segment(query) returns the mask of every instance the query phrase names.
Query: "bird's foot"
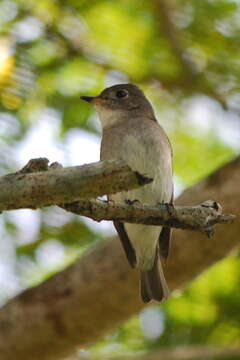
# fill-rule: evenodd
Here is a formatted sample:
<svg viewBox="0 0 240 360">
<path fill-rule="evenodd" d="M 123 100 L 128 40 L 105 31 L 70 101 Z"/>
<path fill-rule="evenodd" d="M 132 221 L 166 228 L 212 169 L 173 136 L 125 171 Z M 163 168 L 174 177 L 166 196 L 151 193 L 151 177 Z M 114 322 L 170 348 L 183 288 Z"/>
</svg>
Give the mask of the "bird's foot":
<svg viewBox="0 0 240 360">
<path fill-rule="evenodd" d="M 173 203 L 168 203 L 163 201 L 158 203 L 160 205 L 165 205 L 168 213 L 169 215 L 173 215 L 174 211 L 174 207 Z"/>
</svg>

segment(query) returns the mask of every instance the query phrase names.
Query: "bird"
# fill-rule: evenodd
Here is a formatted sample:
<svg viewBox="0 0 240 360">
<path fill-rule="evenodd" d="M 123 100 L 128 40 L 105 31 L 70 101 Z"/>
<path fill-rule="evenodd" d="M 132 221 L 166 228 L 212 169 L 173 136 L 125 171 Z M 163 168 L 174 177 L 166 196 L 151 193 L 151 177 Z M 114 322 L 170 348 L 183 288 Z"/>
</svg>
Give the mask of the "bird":
<svg viewBox="0 0 240 360">
<path fill-rule="evenodd" d="M 94 105 L 100 120 L 102 128 L 102 137 L 100 155 L 100 160 L 122 159 L 133 170 L 153 179 L 151 183 L 130 191 L 124 191 L 108 196 L 109 200 L 122 203 L 139 201 L 141 203 L 155 205 L 159 203 L 173 204 L 173 198 L 172 146 L 165 132 L 157 120 L 152 106 L 140 88 L 134 84 L 127 83 L 114 85 L 105 89 L 97 96 L 81 96 L 81 99 Z M 163 271 L 162 263 L 168 258 L 170 245 L 171 231 L 170 227 L 127 223 L 119 221 L 113 221 L 114 225 L 126 255 L 131 267 L 139 269 L 140 275 L 140 294 L 143 302 L 147 303 L 152 300 L 161 302 L 167 299 L 169 295 L 169 291 Z"/>
</svg>

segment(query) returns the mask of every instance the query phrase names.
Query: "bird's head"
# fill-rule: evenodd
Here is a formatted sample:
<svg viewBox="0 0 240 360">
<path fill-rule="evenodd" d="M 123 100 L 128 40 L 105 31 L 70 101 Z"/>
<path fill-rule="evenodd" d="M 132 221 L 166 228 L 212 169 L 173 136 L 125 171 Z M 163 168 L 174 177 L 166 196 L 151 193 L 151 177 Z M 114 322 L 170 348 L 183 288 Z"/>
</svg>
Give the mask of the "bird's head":
<svg viewBox="0 0 240 360">
<path fill-rule="evenodd" d="M 97 96 L 92 97 L 88 96 L 81 96 L 81 100 L 82 99 L 94 105 L 98 113 L 103 127 L 108 127 L 106 126 L 112 125 L 117 122 L 138 114 L 146 114 L 146 116 L 154 116 L 152 107 L 142 91 L 135 85 L 131 84 L 119 84 L 105 89 Z"/>
</svg>

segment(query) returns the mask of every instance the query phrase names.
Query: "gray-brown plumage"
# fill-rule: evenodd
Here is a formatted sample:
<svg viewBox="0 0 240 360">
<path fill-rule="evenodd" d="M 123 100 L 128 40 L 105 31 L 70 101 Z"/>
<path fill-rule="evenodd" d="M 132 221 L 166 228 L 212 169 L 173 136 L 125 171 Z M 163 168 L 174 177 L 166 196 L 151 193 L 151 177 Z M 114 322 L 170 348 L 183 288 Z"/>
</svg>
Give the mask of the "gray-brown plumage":
<svg viewBox="0 0 240 360">
<path fill-rule="evenodd" d="M 122 159 L 134 170 L 153 179 L 153 182 L 137 189 L 111 195 L 110 199 L 122 202 L 128 200 L 138 200 L 144 204 L 168 203 L 172 202 L 173 194 L 172 169 L 172 155 L 171 146 L 165 132 L 156 120 L 152 106 L 138 87 L 131 84 L 121 84 L 105 89 L 99 96 L 93 97 L 84 96 L 81 98 L 94 104 L 98 113 L 103 129 L 101 148 L 101 159 Z M 171 232 L 169 228 L 163 227 L 113 222 L 117 231 L 130 265 L 140 270 L 140 285 L 141 297 L 145 303 L 152 299 L 160 301 L 168 297 L 168 288 L 164 276 L 161 262 L 161 258 L 168 258 Z"/>
</svg>

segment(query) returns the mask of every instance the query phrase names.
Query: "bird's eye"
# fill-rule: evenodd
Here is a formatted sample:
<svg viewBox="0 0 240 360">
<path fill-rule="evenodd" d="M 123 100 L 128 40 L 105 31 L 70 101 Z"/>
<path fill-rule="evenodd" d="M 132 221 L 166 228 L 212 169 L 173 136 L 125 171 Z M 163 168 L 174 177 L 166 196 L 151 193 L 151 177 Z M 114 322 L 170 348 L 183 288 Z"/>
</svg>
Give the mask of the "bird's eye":
<svg viewBox="0 0 240 360">
<path fill-rule="evenodd" d="M 116 97 L 119 98 L 123 98 L 128 96 L 128 92 L 127 91 L 122 89 L 123 90 L 118 90 L 116 93 Z"/>
</svg>

